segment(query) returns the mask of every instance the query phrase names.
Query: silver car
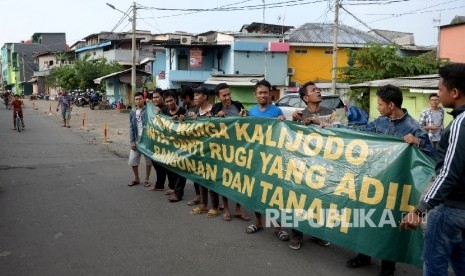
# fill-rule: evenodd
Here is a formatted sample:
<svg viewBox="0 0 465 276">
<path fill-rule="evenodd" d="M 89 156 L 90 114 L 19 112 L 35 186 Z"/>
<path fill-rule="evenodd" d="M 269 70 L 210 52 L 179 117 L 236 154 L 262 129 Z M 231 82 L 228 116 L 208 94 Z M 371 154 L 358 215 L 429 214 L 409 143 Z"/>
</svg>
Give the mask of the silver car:
<svg viewBox="0 0 465 276">
<path fill-rule="evenodd" d="M 287 120 L 292 120 L 292 115 L 296 110 L 300 110 L 305 109 L 307 105 L 300 97 L 299 93 L 294 93 L 290 94 L 285 95 L 275 102 L 275 105 L 282 109 L 283 113 Z M 341 123 L 344 123 L 346 120 L 345 106 L 339 95 L 322 95 L 322 101 L 319 105 L 329 108 L 334 109 L 339 116 Z"/>
</svg>

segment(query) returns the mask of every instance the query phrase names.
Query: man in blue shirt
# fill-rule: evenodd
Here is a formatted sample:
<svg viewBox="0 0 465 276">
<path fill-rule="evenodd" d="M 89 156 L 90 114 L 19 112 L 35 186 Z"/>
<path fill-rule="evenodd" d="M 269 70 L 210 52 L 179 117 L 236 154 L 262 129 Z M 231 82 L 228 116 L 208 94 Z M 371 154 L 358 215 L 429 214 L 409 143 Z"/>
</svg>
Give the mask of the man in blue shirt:
<svg viewBox="0 0 465 276">
<path fill-rule="evenodd" d="M 365 126 L 361 130 L 387 135 L 391 135 L 403 138 L 405 142 L 416 146 L 423 152 L 431 157 L 434 157 L 435 152 L 427 134 L 421 127 L 408 113 L 406 109 L 401 108 L 403 100 L 402 92 L 398 87 L 391 85 L 387 85 L 379 88 L 377 92 L 378 100 L 378 110 L 381 116 Z M 371 257 L 363 254 L 359 254 L 347 261 L 347 266 L 351 268 L 356 268 L 368 265 L 371 261 Z M 395 268 L 395 262 L 386 260 L 382 260 L 382 269 L 380 275 L 383 276 L 393 275 Z"/>
<path fill-rule="evenodd" d="M 250 116 L 271 118 L 275 118 L 279 121 L 286 120 L 281 109 L 273 104 L 270 104 L 270 96 L 271 86 L 269 82 L 265 80 L 263 80 L 256 83 L 255 88 L 255 96 L 257 100 L 257 105 L 253 106 L 249 111 Z"/>
<path fill-rule="evenodd" d="M 255 92 L 255 96 L 257 100 L 257 104 L 251 108 L 249 112 L 249 116 L 269 118 L 273 118 L 279 121 L 286 120 L 281 109 L 273 104 L 270 104 L 270 98 L 271 84 L 264 79 L 256 83 L 254 87 Z M 263 230 L 262 221 L 262 214 L 255 212 L 256 218 L 256 223 L 251 225 L 247 227 L 246 232 L 249 234 L 253 234 L 259 231 Z M 287 232 L 281 229 L 280 225 L 275 225 L 276 235 L 280 240 L 285 241 L 289 240 L 289 236 Z"/>
</svg>

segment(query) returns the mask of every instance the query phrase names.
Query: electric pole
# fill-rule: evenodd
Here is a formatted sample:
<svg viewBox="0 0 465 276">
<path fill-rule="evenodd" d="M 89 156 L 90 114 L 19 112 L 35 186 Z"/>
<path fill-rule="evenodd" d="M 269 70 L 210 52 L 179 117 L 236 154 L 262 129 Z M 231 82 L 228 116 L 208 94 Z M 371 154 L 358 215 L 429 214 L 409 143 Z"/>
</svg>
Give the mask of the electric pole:
<svg viewBox="0 0 465 276">
<path fill-rule="evenodd" d="M 336 94 L 336 85 L 337 65 L 337 57 L 338 45 L 337 47 L 338 41 L 338 26 L 339 26 L 338 22 L 339 4 L 339 0 L 335 0 L 335 12 L 333 30 L 333 41 L 332 62 L 332 83 L 331 87 L 332 93 Z"/>
<path fill-rule="evenodd" d="M 133 106 L 133 99 L 136 92 L 136 40 L 136 3 L 134 0 L 133 4 L 133 8 L 132 27 L 132 58 L 131 79 L 131 92 L 129 100 L 130 105 Z"/>
</svg>

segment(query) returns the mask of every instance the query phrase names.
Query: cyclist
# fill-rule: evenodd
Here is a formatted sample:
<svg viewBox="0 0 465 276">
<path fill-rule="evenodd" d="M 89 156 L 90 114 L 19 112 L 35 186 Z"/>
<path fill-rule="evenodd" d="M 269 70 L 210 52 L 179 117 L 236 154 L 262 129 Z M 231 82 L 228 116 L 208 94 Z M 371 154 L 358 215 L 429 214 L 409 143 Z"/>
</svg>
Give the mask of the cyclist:
<svg viewBox="0 0 465 276">
<path fill-rule="evenodd" d="M 11 109 L 13 106 L 13 120 L 14 128 L 11 130 L 16 130 L 16 114 L 18 111 L 18 114 L 21 120 L 22 127 L 24 130 L 25 126 L 23 116 L 22 107 L 24 106 L 24 102 L 20 99 L 19 95 L 15 94 L 14 97 L 14 98 L 10 105 L 9 109 Z"/>
</svg>

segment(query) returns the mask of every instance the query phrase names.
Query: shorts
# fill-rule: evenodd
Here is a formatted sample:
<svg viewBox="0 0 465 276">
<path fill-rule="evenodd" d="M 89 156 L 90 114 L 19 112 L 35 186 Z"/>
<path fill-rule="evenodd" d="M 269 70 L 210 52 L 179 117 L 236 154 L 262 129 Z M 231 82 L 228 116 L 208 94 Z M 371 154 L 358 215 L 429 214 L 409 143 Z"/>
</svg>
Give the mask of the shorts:
<svg viewBox="0 0 465 276">
<path fill-rule="evenodd" d="M 133 150 L 131 149 L 129 154 L 129 158 L 128 165 L 133 167 L 138 166 L 139 166 L 141 157 L 143 154 L 137 150 Z M 151 160 L 150 158 L 144 155 L 146 165 L 152 165 Z"/>
<path fill-rule="evenodd" d="M 64 120 L 70 120 L 71 118 L 71 110 L 69 108 L 65 109 L 62 108 L 62 112 L 61 113 Z"/>
</svg>

